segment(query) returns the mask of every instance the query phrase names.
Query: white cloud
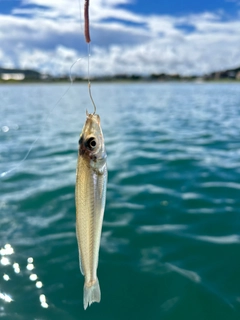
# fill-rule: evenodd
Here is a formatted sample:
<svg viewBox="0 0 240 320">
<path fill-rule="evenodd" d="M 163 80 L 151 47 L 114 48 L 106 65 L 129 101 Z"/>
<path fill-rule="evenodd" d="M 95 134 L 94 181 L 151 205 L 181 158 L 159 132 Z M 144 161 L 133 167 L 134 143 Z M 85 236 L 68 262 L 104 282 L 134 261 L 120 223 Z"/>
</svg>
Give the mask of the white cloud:
<svg viewBox="0 0 240 320">
<path fill-rule="evenodd" d="M 19 68 L 40 70 L 44 73 L 57 74 L 68 74 L 71 66 L 78 58 L 78 54 L 75 50 L 66 48 L 67 47 L 58 46 L 55 50 L 49 51 L 45 51 L 37 49 L 30 51 L 21 51 L 19 54 L 19 59 L 18 64 Z M 75 72 L 75 67 L 74 70 Z"/>
<path fill-rule="evenodd" d="M 226 20 L 222 12 L 215 13 L 207 12 L 200 14 L 174 17 L 163 15 L 140 15 L 125 9 L 120 9 L 117 5 L 131 3 L 131 0 L 95 0 L 90 3 L 90 28 L 92 41 L 91 45 L 92 53 L 90 64 L 92 75 L 124 73 L 167 73 L 200 74 L 222 69 L 240 66 L 240 20 Z M 80 24 L 80 14 L 78 1 L 72 1 L 70 6 L 68 0 L 23 0 L 21 6 L 13 10 L 11 15 L 0 14 L 0 39 L 1 43 L 0 60 L 0 66 L 12 66 L 37 69 L 54 74 L 67 73 L 72 63 L 79 57 L 86 57 L 87 49 L 83 35 L 83 20 Z M 83 61 L 80 69 L 84 70 L 87 61 Z M 37 7 L 29 7 L 28 4 L 37 5 Z M 83 16 L 83 7 L 80 12 Z"/>
</svg>

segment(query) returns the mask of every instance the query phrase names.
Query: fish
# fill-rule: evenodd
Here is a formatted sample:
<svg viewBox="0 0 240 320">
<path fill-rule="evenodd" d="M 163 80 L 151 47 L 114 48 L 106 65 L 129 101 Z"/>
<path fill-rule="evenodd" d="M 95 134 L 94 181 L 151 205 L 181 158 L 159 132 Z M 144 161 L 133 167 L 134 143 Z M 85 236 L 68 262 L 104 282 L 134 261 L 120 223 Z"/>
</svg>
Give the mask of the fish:
<svg viewBox="0 0 240 320">
<path fill-rule="evenodd" d="M 83 293 L 83 304 L 85 309 L 94 302 L 100 302 L 101 298 L 101 293 L 97 273 L 101 233 L 106 199 L 107 173 L 107 156 L 100 121 L 100 115 L 93 113 L 86 113 L 86 119 L 79 141 L 79 148 L 76 173 L 76 186 L 75 191 L 76 213 L 76 231 L 79 253 L 79 259 L 80 269 L 85 278 Z"/>
</svg>

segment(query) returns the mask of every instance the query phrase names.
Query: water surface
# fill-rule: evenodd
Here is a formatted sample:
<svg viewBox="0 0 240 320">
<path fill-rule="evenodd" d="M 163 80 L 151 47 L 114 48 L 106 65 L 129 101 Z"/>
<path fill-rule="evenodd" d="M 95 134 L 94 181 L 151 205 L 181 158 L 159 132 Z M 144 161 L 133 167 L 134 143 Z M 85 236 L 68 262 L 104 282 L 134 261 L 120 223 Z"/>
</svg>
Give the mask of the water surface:
<svg viewBox="0 0 240 320">
<path fill-rule="evenodd" d="M 79 271 L 77 243 L 75 233 L 75 205 L 74 201 L 75 171 L 79 136 L 85 119 L 85 109 L 92 111 L 87 85 L 74 84 L 56 107 L 59 98 L 65 91 L 68 85 L 4 85 L 0 87 L 0 173 L 15 169 L 0 179 L 0 317 L 8 319 L 150 319 L 185 320 L 240 319 L 240 237 L 239 233 L 240 183 L 240 84 L 150 84 L 92 84 L 92 91 L 102 122 L 108 156 L 109 179 L 98 272 L 102 295 L 101 303 L 92 305 L 87 311 L 83 311 L 83 278 Z M 32 150 L 25 161 L 21 161 L 32 146 Z"/>
</svg>

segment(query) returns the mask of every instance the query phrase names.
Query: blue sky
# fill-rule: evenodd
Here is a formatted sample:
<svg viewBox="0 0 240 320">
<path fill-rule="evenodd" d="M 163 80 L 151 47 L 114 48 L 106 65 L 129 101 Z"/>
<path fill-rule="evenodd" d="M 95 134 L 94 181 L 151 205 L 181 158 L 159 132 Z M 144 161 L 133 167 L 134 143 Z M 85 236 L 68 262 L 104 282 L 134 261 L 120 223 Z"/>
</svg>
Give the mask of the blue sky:
<svg viewBox="0 0 240 320">
<path fill-rule="evenodd" d="M 205 11 L 215 11 L 224 10 L 227 14 L 235 16 L 238 10 L 238 3 L 240 3 L 236 0 L 203 0 L 199 1 L 185 0 L 166 0 L 162 1 L 158 0 L 135 0 L 135 1 L 123 3 L 118 5 L 118 7 L 128 9 L 134 12 L 144 14 L 151 14 L 155 13 L 160 14 L 179 15 L 183 15 L 191 13 L 201 13 Z M 23 6 L 25 1 L 17 0 L 0 0 L 1 9 L 1 13 L 10 13 L 14 8 Z M 34 7 L 34 4 L 29 4 L 28 5 L 26 1 L 25 7 Z M 90 0 L 91 4 L 94 0 Z"/>
<path fill-rule="evenodd" d="M 240 66 L 240 0 L 207 0 L 196 1 L 184 0 L 180 1 L 140 0 L 90 0 L 91 59 L 90 63 L 92 75 L 124 73 L 132 74 L 167 73 L 194 74 L 204 74 L 212 71 Z M 83 7 L 84 1 L 80 0 L 81 13 L 78 0 L 0 0 L 0 66 L 7 67 L 31 68 L 54 74 L 62 74 L 67 73 L 72 63 L 79 58 L 83 58 L 76 71 L 82 75 L 86 74 L 86 66 L 87 46 L 84 41 L 83 32 Z"/>
<path fill-rule="evenodd" d="M 185 15 L 191 13 L 201 13 L 205 11 L 212 11 L 225 10 L 225 12 L 231 15 L 236 15 L 236 7 L 237 1 L 215 0 L 200 0 L 196 1 L 190 0 L 163 0 L 165 1 L 157 0 L 137 0 L 130 4 L 124 6 L 130 8 L 135 12 L 149 14 L 156 13 L 160 14 L 179 15 Z"/>
</svg>

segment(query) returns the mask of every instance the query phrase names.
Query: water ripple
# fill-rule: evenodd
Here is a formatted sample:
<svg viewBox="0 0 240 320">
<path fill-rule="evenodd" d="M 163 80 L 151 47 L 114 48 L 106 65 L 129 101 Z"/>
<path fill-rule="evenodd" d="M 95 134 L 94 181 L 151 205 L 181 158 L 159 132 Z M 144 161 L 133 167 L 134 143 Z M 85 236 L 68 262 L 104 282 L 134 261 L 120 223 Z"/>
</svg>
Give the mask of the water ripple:
<svg viewBox="0 0 240 320">
<path fill-rule="evenodd" d="M 192 281 L 197 283 L 201 282 L 201 277 L 195 272 L 178 267 L 175 265 L 168 263 L 166 263 L 166 266 L 170 269 L 168 270 L 174 271 L 185 277 L 186 277 Z"/>
<path fill-rule="evenodd" d="M 238 235 L 230 235 L 226 236 L 221 236 L 217 237 L 211 236 L 195 236 L 195 240 L 196 239 L 207 242 L 211 243 L 222 244 L 229 244 L 240 243 L 240 236 Z"/>
<path fill-rule="evenodd" d="M 236 189 L 240 189 L 240 183 L 228 182 L 205 182 L 207 183 L 202 183 L 201 186 L 207 188 L 224 188 L 228 189 L 229 188 Z"/>
<path fill-rule="evenodd" d="M 143 233 L 150 233 L 174 231 L 183 230 L 187 229 L 187 226 L 185 225 L 164 225 L 164 224 L 162 225 L 142 226 L 138 228 L 138 232 Z"/>
</svg>

